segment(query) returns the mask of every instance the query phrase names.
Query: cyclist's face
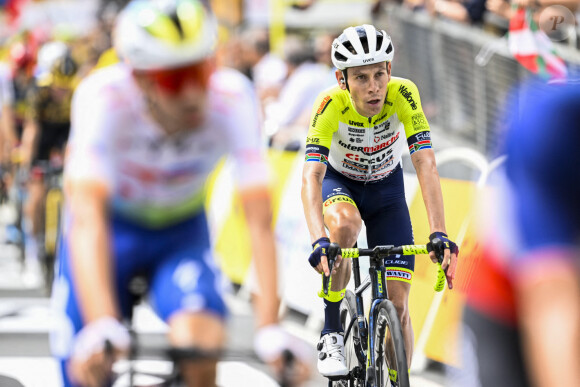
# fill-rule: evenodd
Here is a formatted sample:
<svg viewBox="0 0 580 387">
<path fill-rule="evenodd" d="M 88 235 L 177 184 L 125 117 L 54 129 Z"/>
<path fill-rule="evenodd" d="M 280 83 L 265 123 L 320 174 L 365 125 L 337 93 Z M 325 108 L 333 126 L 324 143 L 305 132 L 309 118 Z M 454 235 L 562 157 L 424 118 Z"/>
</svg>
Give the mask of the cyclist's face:
<svg viewBox="0 0 580 387">
<path fill-rule="evenodd" d="M 353 103 L 355 108 L 358 113 L 366 117 L 371 117 L 377 114 L 382 110 L 387 90 L 387 86 L 390 79 L 390 75 L 391 63 L 382 62 L 375 64 L 360 66 L 347 69 L 348 75 L 348 84 Z M 338 83 L 344 90 L 346 85 Z"/>
<path fill-rule="evenodd" d="M 136 78 L 142 89 L 151 103 L 154 115 L 161 124 L 171 131 L 195 128 L 203 124 L 207 103 L 207 93 L 211 75 L 214 69 L 214 64 L 212 60 L 208 60 L 189 66 L 175 69 L 143 72 L 135 72 Z"/>
</svg>

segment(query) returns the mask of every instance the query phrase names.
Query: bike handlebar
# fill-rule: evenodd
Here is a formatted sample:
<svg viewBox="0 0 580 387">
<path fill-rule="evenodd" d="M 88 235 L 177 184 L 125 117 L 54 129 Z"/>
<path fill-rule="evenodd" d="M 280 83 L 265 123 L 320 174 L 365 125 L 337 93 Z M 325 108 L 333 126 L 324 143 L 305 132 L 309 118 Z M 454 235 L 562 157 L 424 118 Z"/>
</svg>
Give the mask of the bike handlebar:
<svg viewBox="0 0 580 387">
<path fill-rule="evenodd" d="M 384 258 L 391 255 L 410 255 L 429 254 L 426 245 L 411 245 L 395 246 L 391 245 L 377 246 L 372 249 L 354 248 L 346 248 L 342 249 L 335 243 L 331 243 L 328 249 L 328 260 L 329 272 L 332 273 L 333 267 L 339 252 L 343 259 L 356 258 L 363 256 L 367 256 L 377 258 Z M 434 288 L 435 291 L 439 292 L 443 290 L 445 285 L 446 277 L 445 273 L 441 266 L 442 259 L 439 259 L 437 277 Z M 330 276 L 323 275 L 323 292 L 328 295 L 330 280 Z"/>
</svg>

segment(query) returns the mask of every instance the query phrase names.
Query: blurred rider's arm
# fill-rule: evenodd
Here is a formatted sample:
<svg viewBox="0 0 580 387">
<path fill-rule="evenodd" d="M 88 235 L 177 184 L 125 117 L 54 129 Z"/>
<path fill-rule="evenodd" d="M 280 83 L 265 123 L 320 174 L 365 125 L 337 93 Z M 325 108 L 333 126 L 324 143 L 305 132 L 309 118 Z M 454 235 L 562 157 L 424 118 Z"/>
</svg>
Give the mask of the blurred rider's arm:
<svg viewBox="0 0 580 387">
<path fill-rule="evenodd" d="M 112 189 L 112 143 L 115 139 L 114 132 L 102 136 L 102 131 L 110 127 L 107 120 L 115 120 L 116 109 L 109 105 L 113 102 L 103 98 L 96 98 L 87 85 L 80 85 L 73 98 L 71 117 L 71 131 L 66 152 L 64 178 L 64 187 L 66 211 L 64 222 L 63 233 L 69 233 L 67 240 L 69 241 L 72 277 L 84 326 L 77 335 L 71 349 L 72 354 L 69 372 L 70 377 L 81 385 L 96 386 L 104 384 L 113 359 L 105 353 L 105 344 L 106 339 L 112 344 L 115 356 L 128 349 L 129 337 L 127 330 L 120 322 L 120 310 L 114 287 L 113 259 L 111 251 L 109 212 Z"/>
<path fill-rule="evenodd" d="M 257 327 L 263 327 L 278 323 L 279 300 L 278 291 L 278 275 L 275 242 L 272 221 L 272 202 L 268 191 L 266 187 L 262 189 L 246 190 L 241 192 L 241 200 L 248 225 L 259 291 L 255 295 L 255 306 L 257 318 Z"/>
</svg>

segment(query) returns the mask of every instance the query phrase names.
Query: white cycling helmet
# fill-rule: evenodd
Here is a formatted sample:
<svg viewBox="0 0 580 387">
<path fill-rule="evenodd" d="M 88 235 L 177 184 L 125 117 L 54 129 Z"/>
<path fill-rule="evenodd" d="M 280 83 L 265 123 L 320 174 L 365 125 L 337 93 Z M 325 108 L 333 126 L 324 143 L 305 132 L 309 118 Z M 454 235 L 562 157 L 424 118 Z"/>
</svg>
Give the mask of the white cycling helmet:
<svg viewBox="0 0 580 387">
<path fill-rule="evenodd" d="M 361 26 L 347 27 L 340 36 L 333 41 L 331 56 L 334 66 L 340 70 L 344 70 L 347 68 L 377 63 L 392 61 L 394 54 L 394 48 L 390 36 L 383 30 L 378 30 L 372 25 L 365 24 Z"/>
<path fill-rule="evenodd" d="M 214 53 L 217 42 L 218 25 L 214 15 L 198 0 L 132 0 L 117 18 L 114 34 L 114 45 L 119 57 L 130 65 L 133 69 L 140 70 L 171 69 L 197 62 L 209 57 Z"/>
</svg>

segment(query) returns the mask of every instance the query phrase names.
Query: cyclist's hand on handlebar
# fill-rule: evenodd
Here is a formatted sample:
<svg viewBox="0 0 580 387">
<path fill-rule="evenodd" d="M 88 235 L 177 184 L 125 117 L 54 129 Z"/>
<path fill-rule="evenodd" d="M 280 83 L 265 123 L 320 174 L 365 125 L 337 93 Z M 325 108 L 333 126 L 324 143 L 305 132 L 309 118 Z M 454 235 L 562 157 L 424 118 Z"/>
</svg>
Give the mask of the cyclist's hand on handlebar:
<svg viewBox="0 0 580 387">
<path fill-rule="evenodd" d="M 107 384 L 110 379 L 112 365 L 114 361 L 128 352 L 130 343 L 130 335 L 126 328 L 118 321 L 111 317 L 105 317 L 88 324 L 77 335 L 74 342 L 68 372 L 72 380 L 76 383 L 84 387 L 100 387 Z"/>
<path fill-rule="evenodd" d="M 330 241 L 328 237 L 322 237 L 317 240 L 312 244 L 313 250 L 310 255 L 308 260 L 311 266 L 319 273 L 323 273 L 327 276 L 330 276 L 328 265 L 327 254 Z M 339 255 L 336 260 L 333 271 L 340 266 L 341 258 Z"/>
<path fill-rule="evenodd" d="M 311 349 L 305 343 L 290 335 L 282 328 L 276 324 L 272 324 L 258 329 L 255 336 L 254 343 L 256 353 L 260 359 L 269 365 L 281 384 L 281 385 L 298 387 L 310 378 L 310 365 L 312 362 Z"/>
<path fill-rule="evenodd" d="M 427 249 L 429 252 L 429 256 L 434 263 L 441 262 L 441 268 L 445 271 L 449 288 L 449 289 L 453 289 L 453 282 L 455 275 L 459 250 L 458 246 L 452 241 L 448 237 L 444 232 L 434 232 L 429 237 L 430 241 L 427 245 Z"/>
</svg>

